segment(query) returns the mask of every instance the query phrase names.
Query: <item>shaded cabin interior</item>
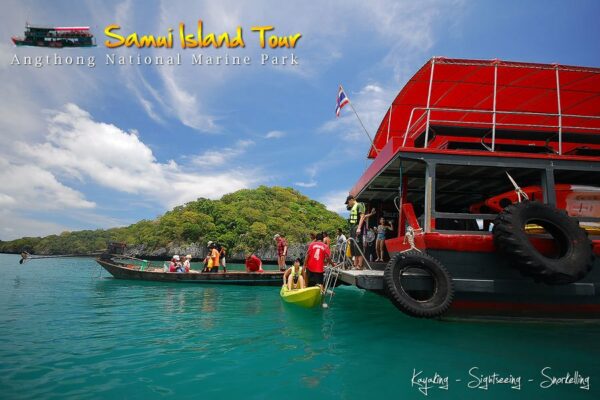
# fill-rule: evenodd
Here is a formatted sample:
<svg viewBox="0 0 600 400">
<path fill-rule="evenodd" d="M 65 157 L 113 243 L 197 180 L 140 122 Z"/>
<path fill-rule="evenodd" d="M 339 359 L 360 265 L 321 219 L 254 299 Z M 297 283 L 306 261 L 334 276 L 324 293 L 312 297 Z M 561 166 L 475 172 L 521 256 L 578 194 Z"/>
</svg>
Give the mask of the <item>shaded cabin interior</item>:
<svg viewBox="0 0 600 400">
<path fill-rule="evenodd" d="M 561 184 L 588 186 L 594 184 L 600 186 L 600 171 L 598 166 L 590 165 L 585 166 L 527 159 L 514 160 L 498 157 L 488 160 L 482 157 L 441 157 L 434 154 L 429 155 L 401 153 L 359 193 L 358 199 L 368 205 L 368 211 L 374 206 L 378 211 L 376 217 L 394 218 L 396 228 L 399 224 L 399 216 L 400 198 L 402 204 L 411 204 L 420 227 L 426 232 L 437 231 L 467 231 L 489 234 L 490 224 L 498 213 L 480 204 L 489 198 L 509 192 L 514 192 L 515 188 L 508 177 L 507 172 L 521 188 L 533 186 L 542 188 L 540 198 L 536 198 L 534 193 L 531 199 L 545 203 L 556 204 L 555 186 Z M 504 206 L 513 202 L 507 198 Z M 598 218 L 589 218 L 590 222 Z M 397 228 L 393 235 L 398 234 Z M 474 214 L 473 209 L 479 210 Z"/>
</svg>

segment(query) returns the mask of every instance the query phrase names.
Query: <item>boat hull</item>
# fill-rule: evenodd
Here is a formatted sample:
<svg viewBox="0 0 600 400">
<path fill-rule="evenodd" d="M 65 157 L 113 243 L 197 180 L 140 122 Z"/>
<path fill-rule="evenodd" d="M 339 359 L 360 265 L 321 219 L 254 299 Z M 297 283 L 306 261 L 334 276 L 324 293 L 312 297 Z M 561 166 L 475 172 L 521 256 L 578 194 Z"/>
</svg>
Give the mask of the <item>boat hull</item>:
<svg viewBox="0 0 600 400">
<path fill-rule="evenodd" d="M 96 44 L 90 41 L 75 42 L 66 40 L 60 41 L 45 41 L 39 40 L 37 41 L 24 39 L 12 38 L 11 39 L 16 46 L 49 47 L 53 48 L 74 47 L 96 47 Z"/>
<path fill-rule="evenodd" d="M 494 253 L 482 252 L 470 252 L 428 249 L 427 253 L 440 261 L 446 268 L 452 277 L 455 295 L 451 307 L 441 318 L 446 319 L 542 320 L 546 321 L 581 320 L 600 322 L 600 258 L 596 257 L 592 270 L 585 278 L 575 283 L 563 285 L 551 285 L 535 282 L 532 278 L 524 276 L 504 258 Z M 372 264 L 374 271 L 349 271 L 342 274 L 342 282 L 386 296 L 383 274 L 386 264 Z M 425 290 L 431 286 L 431 277 L 415 274 L 407 278 L 406 287 L 411 290 Z"/>
<path fill-rule="evenodd" d="M 187 283 L 214 284 L 240 285 L 251 286 L 277 286 L 281 285 L 283 273 L 274 271 L 261 273 L 255 272 L 245 272 L 239 271 L 211 273 L 174 273 L 158 271 L 142 271 L 136 266 L 132 268 L 120 263 L 113 261 L 97 259 L 96 261 L 115 278 L 119 279 L 162 282 Z"/>
<path fill-rule="evenodd" d="M 280 293 L 281 298 L 286 302 L 292 304 L 307 308 L 311 308 L 315 306 L 320 303 L 321 297 L 321 290 L 319 286 L 310 287 L 303 289 L 291 290 L 293 291 L 288 290 L 287 286 L 282 286 Z"/>
</svg>

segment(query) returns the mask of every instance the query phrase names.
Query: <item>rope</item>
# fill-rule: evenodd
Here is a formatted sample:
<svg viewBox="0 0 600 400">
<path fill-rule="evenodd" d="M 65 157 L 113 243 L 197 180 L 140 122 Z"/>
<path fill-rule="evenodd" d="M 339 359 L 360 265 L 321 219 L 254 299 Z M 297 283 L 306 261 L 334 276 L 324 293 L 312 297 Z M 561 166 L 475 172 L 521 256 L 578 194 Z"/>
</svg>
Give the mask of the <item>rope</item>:
<svg viewBox="0 0 600 400">
<path fill-rule="evenodd" d="M 402 251 L 402 253 L 414 250 L 421 252 L 415 245 L 415 229 L 414 229 L 410 226 L 409 226 L 404 237 L 403 244 L 404 244 L 408 243 L 410 247 L 409 249 Z M 416 231 L 422 231 L 421 227 Z"/>
<path fill-rule="evenodd" d="M 527 194 L 520 188 L 516 182 L 509 173 L 505 171 L 506 174 L 513 185 L 518 198 L 518 200 L 519 204 L 522 200 L 522 196 L 525 200 L 530 200 Z"/>
</svg>

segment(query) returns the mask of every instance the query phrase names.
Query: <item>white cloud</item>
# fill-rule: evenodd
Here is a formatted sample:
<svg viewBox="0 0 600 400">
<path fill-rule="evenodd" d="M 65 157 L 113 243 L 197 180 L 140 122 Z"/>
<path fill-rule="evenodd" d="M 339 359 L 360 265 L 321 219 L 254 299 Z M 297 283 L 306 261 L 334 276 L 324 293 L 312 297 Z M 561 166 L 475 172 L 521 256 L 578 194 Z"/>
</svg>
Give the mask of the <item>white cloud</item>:
<svg viewBox="0 0 600 400">
<path fill-rule="evenodd" d="M 10 47 L 4 43 L 0 43 L 0 69 L 8 69 L 10 66 L 11 61 L 13 57 L 13 53 L 10 51 Z"/>
<path fill-rule="evenodd" d="M 385 88 L 376 83 L 369 83 L 357 92 L 345 88 L 347 95 L 372 139 L 374 139 L 375 134 L 382 119 L 398 91 L 398 89 L 389 87 Z M 349 105 L 343 108 L 339 118 L 333 117 L 318 128 L 320 132 L 332 133 L 337 135 L 343 140 L 349 142 L 358 142 L 357 146 L 363 148 L 367 149 L 369 140 L 359 121 Z"/>
<path fill-rule="evenodd" d="M 161 33 L 185 15 L 198 15 L 204 20 L 206 30 L 218 32 L 225 31 L 233 32 L 238 25 L 245 27 L 264 24 L 273 24 L 280 33 L 299 32 L 303 35 L 294 53 L 300 60 L 301 66 L 270 68 L 268 73 L 292 75 L 313 84 L 315 78 L 327 72 L 331 66 L 341 61 L 342 54 L 351 57 L 357 46 L 374 46 L 383 50 L 380 60 L 373 60 L 373 67 L 364 74 L 371 77 L 375 71 L 384 74 L 399 88 L 407 76 L 407 71 L 414 71 L 415 63 L 420 64 L 430 56 L 430 50 L 435 42 L 435 29 L 439 26 L 449 25 L 460 18 L 464 2 L 435 0 L 424 2 L 385 0 L 370 2 L 355 0 L 336 0 L 328 2 L 317 2 L 287 3 L 285 7 L 279 7 L 277 2 L 267 0 L 248 3 L 231 0 L 204 1 L 161 2 L 159 8 L 160 15 L 158 26 L 151 27 Z M 221 66 L 217 67 L 183 65 L 175 69 L 159 68 L 158 73 L 172 108 L 166 109 L 186 125 L 202 131 L 215 132 L 220 130 L 219 117 L 210 111 L 225 85 L 235 85 L 240 80 L 260 79 L 265 68 L 258 65 L 246 68 Z M 236 49 L 236 55 L 249 55 L 256 59 L 261 51 L 257 46 L 256 34 L 245 30 L 246 49 Z M 209 48 L 202 51 L 205 56 L 222 55 L 221 51 Z M 195 18 L 188 18 L 186 22 L 189 29 L 194 29 Z M 359 138 L 354 128 L 350 136 Z"/>
<path fill-rule="evenodd" d="M 274 130 L 269 132 L 264 136 L 265 138 L 266 139 L 278 139 L 283 137 L 287 134 L 283 131 L 278 130 Z"/>
<path fill-rule="evenodd" d="M 328 210 L 344 215 L 349 214 L 346 208 L 345 201 L 348 195 L 348 190 L 342 190 L 340 191 L 333 191 L 329 192 L 320 198 L 320 202 L 324 204 Z"/>
<path fill-rule="evenodd" d="M 222 165 L 226 163 L 231 163 L 235 158 L 240 156 L 246 152 L 247 148 L 255 144 L 252 140 L 239 140 L 231 147 L 210 149 L 199 155 L 192 157 L 192 163 L 198 166 L 205 167 L 213 167 Z"/>
<path fill-rule="evenodd" d="M 60 210 L 66 208 L 74 208 L 89 209 L 95 207 L 95 203 L 86 200 L 83 194 L 60 183 L 53 174 L 35 165 L 15 165 L 0 159 L 0 203 L 5 208 L 31 209 L 42 210 Z"/>
<path fill-rule="evenodd" d="M 36 220 L 24 217 L 8 210 L 0 210 L 0 240 L 11 240 L 27 236 L 39 237 L 59 233 L 65 231 L 72 231 L 70 227 L 56 223 Z"/>
<path fill-rule="evenodd" d="M 172 108 L 183 124 L 187 126 L 203 132 L 214 133 L 222 129 L 217 125 L 215 117 L 202 111 L 198 97 L 187 90 L 182 85 L 177 82 L 175 71 L 171 68 L 161 68 L 160 71 L 166 91 L 168 97 L 173 106 Z"/>
<path fill-rule="evenodd" d="M 173 160 L 163 163 L 157 161 L 151 149 L 139 139 L 137 132 L 126 132 L 113 125 L 95 121 L 90 114 L 74 104 L 67 104 L 62 111 L 55 112 L 49 119 L 47 142 L 39 144 L 16 143 L 16 150 L 29 160 L 54 173 L 63 174 L 85 181 L 89 179 L 102 186 L 121 192 L 139 194 L 153 200 L 166 207 L 171 207 L 200 197 L 217 198 L 226 193 L 247 187 L 255 181 L 251 171 L 224 171 L 208 174 L 179 165 Z M 249 141 L 240 141 L 237 145 L 241 147 L 251 145 Z M 48 172 L 48 179 L 53 176 Z"/>
<path fill-rule="evenodd" d="M 306 188 L 316 187 L 318 182 L 315 179 L 318 170 L 321 166 L 323 162 L 316 162 L 305 169 L 309 178 L 309 182 L 295 182 L 295 185 Z"/>
<path fill-rule="evenodd" d="M 296 182 L 294 183 L 297 187 L 298 186 L 305 188 L 309 188 L 317 186 L 317 182 L 313 180 L 312 180 L 308 182 Z"/>
</svg>

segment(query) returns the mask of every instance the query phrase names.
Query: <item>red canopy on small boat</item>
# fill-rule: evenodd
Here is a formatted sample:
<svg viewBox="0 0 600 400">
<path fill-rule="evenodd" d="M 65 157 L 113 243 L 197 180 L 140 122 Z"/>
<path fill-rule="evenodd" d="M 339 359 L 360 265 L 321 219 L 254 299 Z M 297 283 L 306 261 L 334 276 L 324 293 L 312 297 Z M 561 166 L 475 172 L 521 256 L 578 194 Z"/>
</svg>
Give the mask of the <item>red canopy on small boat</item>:
<svg viewBox="0 0 600 400">
<path fill-rule="evenodd" d="M 503 129 L 533 131 L 556 131 L 591 134 L 600 133 L 600 68 L 595 68 L 546 64 L 511 62 L 496 60 L 471 60 L 434 57 L 425 64 L 408 82 L 397 96 L 386 113 L 377 131 L 374 141 L 375 148 L 380 151 L 392 137 L 401 138 L 405 147 L 414 147 L 416 138 L 426 130 L 428 109 L 430 125 L 477 128 L 491 128 L 495 117 L 495 129 Z M 372 147 L 369 152 L 369 158 L 374 158 L 377 153 Z"/>
</svg>

